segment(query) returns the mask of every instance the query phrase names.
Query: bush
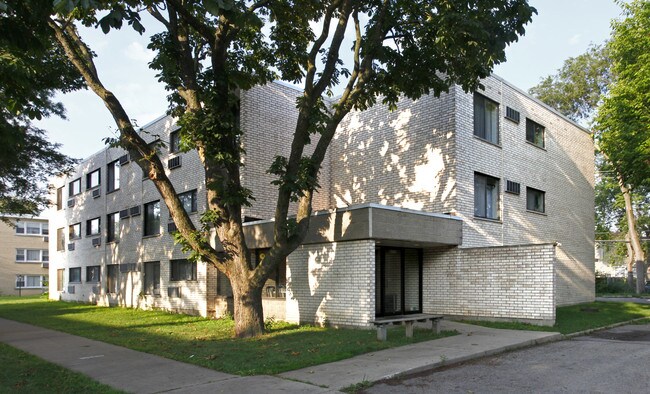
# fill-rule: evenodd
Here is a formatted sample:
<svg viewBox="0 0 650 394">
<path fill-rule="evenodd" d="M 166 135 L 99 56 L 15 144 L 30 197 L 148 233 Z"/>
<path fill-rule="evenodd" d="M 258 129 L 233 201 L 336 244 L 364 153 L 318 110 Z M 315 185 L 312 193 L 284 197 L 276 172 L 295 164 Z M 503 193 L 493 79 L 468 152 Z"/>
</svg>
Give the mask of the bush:
<svg viewBox="0 0 650 394">
<path fill-rule="evenodd" d="M 627 285 L 625 278 L 598 277 L 596 277 L 596 281 L 595 286 L 596 293 L 610 293 L 608 294 L 617 293 L 629 293 L 635 291 Z"/>
</svg>

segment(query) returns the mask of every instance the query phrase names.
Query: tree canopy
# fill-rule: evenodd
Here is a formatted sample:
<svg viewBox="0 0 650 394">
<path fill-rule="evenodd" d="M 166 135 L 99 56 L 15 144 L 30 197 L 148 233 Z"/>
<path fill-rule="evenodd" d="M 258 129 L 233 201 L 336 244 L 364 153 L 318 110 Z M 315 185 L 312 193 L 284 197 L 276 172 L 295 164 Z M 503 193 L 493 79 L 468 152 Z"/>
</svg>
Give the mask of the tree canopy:
<svg viewBox="0 0 650 394">
<path fill-rule="evenodd" d="M 64 116 L 64 110 L 61 104 L 52 99 L 56 91 L 66 92 L 82 87 L 80 76 L 67 60 L 62 51 L 55 45 L 45 21 L 41 8 L 32 8 L 25 2 L 0 2 L 0 104 L 0 200 L 0 213 L 37 215 L 49 202 L 47 183 L 49 178 L 70 168 L 74 161 L 58 152 L 58 146 L 48 141 L 44 132 L 31 124 L 32 120 L 50 116 Z"/>
<path fill-rule="evenodd" d="M 178 240 L 197 257 L 215 266 L 229 278 L 234 292 L 235 330 L 238 336 L 254 336 L 264 331 L 260 290 L 271 273 L 306 237 L 312 210 L 312 196 L 318 185 L 318 174 L 329 145 L 341 120 L 353 109 L 365 110 L 380 100 L 393 108 L 402 96 L 417 98 L 425 94 L 439 95 L 455 84 L 466 90 L 477 89 L 480 78 L 489 76 L 495 64 L 505 60 L 505 46 L 518 39 L 535 11 L 525 0 L 453 0 L 449 1 L 379 0 L 270 0 L 248 1 L 224 0 L 127 0 L 57 0 L 52 3 L 33 0 L 27 3 L 45 9 L 45 22 L 72 64 L 83 77 L 86 85 L 101 98 L 117 123 L 120 136 L 116 143 L 125 148 L 157 187 L 179 231 Z M 169 92 L 170 113 L 178 118 L 183 149 L 196 149 L 205 169 L 209 209 L 202 215 L 201 228 L 196 228 L 184 210 L 159 158 L 140 136 L 121 102 L 102 82 L 91 52 L 76 29 L 76 23 L 99 27 L 106 33 L 127 23 L 140 33 L 145 30 L 138 12 L 148 12 L 163 26 L 163 32 L 153 36 L 149 48 L 157 53 L 151 65 Z M 302 84 L 303 90 L 296 103 L 297 117 L 289 156 L 277 156 L 269 170 L 278 188 L 272 247 L 258 266 L 252 265 L 243 232 L 242 207 L 251 203 L 252 192 L 241 184 L 240 170 L 243 155 L 238 118 L 238 92 L 275 79 Z M 209 229 L 215 229 L 224 252 L 220 254 L 208 240 Z M 330 101 L 325 99 L 337 85 L 342 87 L 340 96 Z M 296 202 L 296 211 L 290 212 L 290 202 Z M 345 65 L 342 58 L 351 58 Z"/>
</svg>

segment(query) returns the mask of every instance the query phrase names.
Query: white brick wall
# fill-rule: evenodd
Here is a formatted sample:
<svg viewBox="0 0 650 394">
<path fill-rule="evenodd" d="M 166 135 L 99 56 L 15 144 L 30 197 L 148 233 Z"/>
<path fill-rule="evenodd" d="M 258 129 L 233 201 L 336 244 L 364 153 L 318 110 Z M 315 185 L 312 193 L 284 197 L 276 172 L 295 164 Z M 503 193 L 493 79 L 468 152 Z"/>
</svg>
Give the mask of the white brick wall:
<svg viewBox="0 0 650 394">
<path fill-rule="evenodd" d="M 554 284 L 555 247 L 549 244 L 535 245 L 439 250 L 425 250 L 423 266 L 423 312 L 430 313 L 479 318 L 505 319 L 552 325 L 555 319 Z"/>
<path fill-rule="evenodd" d="M 368 322 L 375 318 L 375 243 L 371 240 L 305 245 L 301 246 L 287 258 L 287 279 L 286 321 L 301 323 L 326 324 L 336 326 L 369 326 Z"/>
</svg>

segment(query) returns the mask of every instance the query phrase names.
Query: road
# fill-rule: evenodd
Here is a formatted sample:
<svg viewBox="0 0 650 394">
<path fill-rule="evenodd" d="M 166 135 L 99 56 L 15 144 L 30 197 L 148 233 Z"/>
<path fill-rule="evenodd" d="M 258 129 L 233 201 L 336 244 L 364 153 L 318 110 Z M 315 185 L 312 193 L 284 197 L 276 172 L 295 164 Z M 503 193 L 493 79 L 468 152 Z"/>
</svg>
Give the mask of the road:
<svg viewBox="0 0 650 394">
<path fill-rule="evenodd" d="M 628 325 L 593 334 L 494 356 L 455 366 L 383 382 L 362 392 L 367 393 L 526 393 L 532 392 L 547 393 L 650 393 L 650 325 Z"/>
</svg>

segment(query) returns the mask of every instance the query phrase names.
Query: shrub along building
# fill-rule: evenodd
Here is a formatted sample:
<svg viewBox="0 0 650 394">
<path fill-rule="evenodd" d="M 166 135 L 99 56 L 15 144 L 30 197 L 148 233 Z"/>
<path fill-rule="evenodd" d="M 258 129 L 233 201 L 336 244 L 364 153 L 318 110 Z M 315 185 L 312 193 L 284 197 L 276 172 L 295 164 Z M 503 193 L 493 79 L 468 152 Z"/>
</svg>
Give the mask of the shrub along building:
<svg viewBox="0 0 650 394">
<path fill-rule="evenodd" d="M 268 280 L 264 289 L 264 316 L 296 322 L 367 327 L 376 316 L 421 312 L 477 318 L 505 319 L 552 325 L 556 306 L 594 300 L 594 169 L 593 142 L 588 131 L 494 75 L 483 81 L 485 89 L 470 94 L 455 86 L 438 98 L 427 96 L 415 101 L 403 100 L 393 113 L 380 104 L 364 112 L 352 112 L 341 124 L 323 165 L 309 235 Z M 212 266 L 188 261 L 172 236 L 174 225 L 154 186 L 121 148 L 107 148 L 84 161 L 69 178 L 56 180 L 56 206 L 51 215 L 50 228 L 57 241 L 51 243 L 50 297 L 111 305 L 157 308 L 218 317 L 233 307 L 228 280 Z M 242 171 L 243 184 L 252 190 L 256 199 L 244 211 L 247 242 L 257 261 L 271 244 L 276 191 L 266 171 L 276 154 L 287 154 L 296 117 L 295 101 L 300 92 L 278 83 L 241 92 L 242 145 L 247 153 Z M 144 127 L 143 136 L 157 146 L 170 177 L 195 224 L 206 207 L 206 189 L 197 152 L 179 152 L 178 127 L 170 117 L 163 117 Z"/>
</svg>

